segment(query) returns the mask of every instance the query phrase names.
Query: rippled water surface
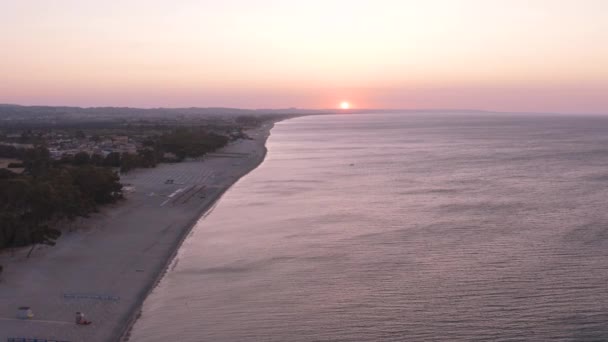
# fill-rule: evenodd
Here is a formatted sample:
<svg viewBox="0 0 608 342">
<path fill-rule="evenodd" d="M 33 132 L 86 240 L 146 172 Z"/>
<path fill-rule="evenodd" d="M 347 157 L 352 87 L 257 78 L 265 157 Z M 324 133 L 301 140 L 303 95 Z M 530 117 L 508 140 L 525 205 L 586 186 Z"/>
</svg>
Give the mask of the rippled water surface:
<svg viewBox="0 0 608 342">
<path fill-rule="evenodd" d="M 148 300 L 133 333 L 132 341 L 516 341 L 521 340 L 608 341 L 608 118 L 506 115 L 382 115 L 344 115 L 305 117 L 279 123 L 273 129 L 266 161 L 227 192 L 212 212 L 199 223 L 178 254 L 177 261 Z"/>
</svg>

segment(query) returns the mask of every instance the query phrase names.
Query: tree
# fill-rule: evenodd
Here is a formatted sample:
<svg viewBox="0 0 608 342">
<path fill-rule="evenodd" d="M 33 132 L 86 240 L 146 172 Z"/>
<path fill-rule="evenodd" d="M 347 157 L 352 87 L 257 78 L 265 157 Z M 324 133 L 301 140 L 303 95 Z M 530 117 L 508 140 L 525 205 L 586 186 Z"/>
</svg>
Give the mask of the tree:
<svg viewBox="0 0 608 342">
<path fill-rule="evenodd" d="M 121 185 L 117 174 L 108 168 L 86 165 L 78 166 L 59 164 L 51 165 L 44 173 L 37 176 L 26 174 L 16 174 L 6 170 L 0 172 L 0 248 L 32 245 L 29 256 L 37 244 L 53 245 L 62 233 L 53 227 L 60 220 L 72 220 L 79 216 L 85 216 L 89 213 L 96 210 L 97 206 L 114 202 L 122 198 Z"/>
<path fill-rule="evenodd" d="M 140 165 L 139 156 L 136 154 L 132 154 L 127 152 L 123 152 L 121 156 L 121 160 L 120 171 L 122 173 L 127 173 L 131 170 L 135 169 L 136 168 Z"/>
<path fill-rule="evenodd" d="M 98 166 L 102 166 L 104 162 L 104 159 L 102 155 L 95 153 L 90 158 L 90 164 L 93 165 Z"/>
<path fill-rule="evenodd" d="M 159 137 L 159 143 L 164 151 L 175 154 L 180 160 L 189 157 L 198 157 L 210 152 L 212 152 L 226 145 L 229 141 L 228 137 L 211 132 L 208 132 L 201 128 L 188 129 L 184 128 L 180 128 L 170 133 L 165 134 Z"/>
<path fill-rule="evenodd" d="M 151 168 L 156 166 L 157 164 L 157 158 L 156 154 L 154 150 L 150 148 L 146 148 L 138 151 L 140 165 L 139 166 L 146 168 Z"/>
<path fill-rule="evenodd" d="M 81 193 L 89 197 L 94 207 L 98 204 L 103 204 L 112 203 L 121 198 L 122 198 L 122 186 L 119 181 L 120 179 L 116 173 L 108 169 L 89 166 L 84 166 L 70 169 L 70 172 L 74 180 L 74 184 L 78 187 Z"/>
<path fill-rule="evenodd" d="M 23 233 L 26 229 L 23 217 L 29 210 L 29 198 L 30 180 L 23 176 L 0 179 L 0 248 L 11 246 L 19 246 L 27 244 L 27 239 Z"/>
<path fill-rule="evenodd" d="M 62 154 L 60 159 L 59 162 L 59 163 L 64 164 L 73 164 L 74 162 L 74 156 L 70 154 Z"/>
<path fill-rule="evenodd" d="M 21 156 L 22 151 L 20 151 L 14 146 L 10 145 L 6 145 L 0 144 L 0 157 L 5 158 L 20 158 Z"/>
<path fill-rule="evenodd" d="M 44 225 L 32 232 L 32 238 L 31 236 L 32 246 L 27 254 L 27 258 L 29 258 L 37 244 L 42 244 L 52 246 L 56 245 L 56 241 L 61 235 L 61 231 L 54 229 L 50 228 L 46 225 Z"/>
<path fill-rule="evenodd" d="M 91 158 L 90 157 L 88 153 L 83 151 L 80 151 L 74 155 L 74 164 L 77 165 L 84 165 L 89 164 Z"/>
<path fill-rule="evenodd" d="M 18 176 L 18 174 L 13 172 L 12 171 L 5 168 L 0 168 L 0 180 L 5 179 L 9 179 L 14 178 Z"/>
<path fill-rule="evenodd" d="M 40 146 L 36 146 L 33 148 L 25 150 L 23 158 L 24 168 L 25 173 L 34 177 L 38 177 L 43 175 L 47 172 L 50 167 L 51 163 L 50 153 L 46 147 Z"/>
<path fill-rule="evenodd" d="M 103 164 L 104 166 L 113 167 L 120 167 L 121 165 L 121 157 L 120 153 L 116 152 L 110 152 L 105 158 Z"/>
<path fill-rule="evenodd" d="M 75 181 L 69 169 L 59 169 L 53 176 L 54 181 L 57 192 L 61 194 L 61 206 L 59 206 L 56 214 L 59 219 L 65 218 L 69 221 L 73 221 L 77 217 L 82 216 L 86 216 L 88 212 L 94 209 L 94 204 L 83 194 L 75 183 Z"/>
</svg>

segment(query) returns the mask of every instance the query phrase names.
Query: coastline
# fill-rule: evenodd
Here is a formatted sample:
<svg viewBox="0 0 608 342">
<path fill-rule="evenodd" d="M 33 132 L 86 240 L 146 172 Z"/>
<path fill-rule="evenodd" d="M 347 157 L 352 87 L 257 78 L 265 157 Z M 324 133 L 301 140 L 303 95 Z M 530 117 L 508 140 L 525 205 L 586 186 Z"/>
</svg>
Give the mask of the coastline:
<svg viewBox="0 0 608 342">
<path fill-rule="evenodd" d="M 134 325 L 141 316 L 143 305 L 146 299 L 157 286 L 167 272 L 169 268 L 174 261 L 180 248 L 198 222 L 204 219 L 213 209 L 218 203 L 222 196 L 237 182 L 242 178 L 259 167 L 265 159 L 268 151 L 266 145 L 267 141 L 276 122 L 272 122 L 264 133 L 263 142 L 261 146 L 261 154 L 258 161 L 251 168 L 240 175 L 230 184 L 217 193 L 204 204 L 183 230 L 178 242 L 171 253 L 164 266 L 160 269 L 156 278 L 153 282 L 149 283 L 147 288 L 144 291 L 137 304 L 128 314 L 127 319 L 123 325 L 114 336 L 116 341 L 125 342 L 129 341 L 131 331 Z"/>
<path fill-rule="evenodd" d="M 208 213 L 227 190 L 241 178 L 261 165 L 267 154 L 266 142 L 276 121 L 248 132 L 253 139 L 237 141 L 200 161 L 161 165 L 154 169 L 137 170 L 120 179 L 123 183 L 135 185 L 135 192 L 126 194 L 126 201 L 107 208 L 83 221 L 83 228 L 65 233 L 54 247 L 38 247 L 30 259 L 25 258 L 24 250 L 20 249 L 13 256 L 7 251 L 0 255 L 0 263 L 6 267 L 0 282 L 0 340 L 11 338 L 33 338 L 66 341 L 127 341 L 133 325 L 140 315 L 143 302 L 162 278 L 173 261 L 180 247 L 195 225 Z M 32 307 L 35 317 L 31 320 L 16 320 L 17 307 L 25 305 Z M 83 311 L 94 324 L 84 327 L 72 323 L 75 311 Z M 175 184 L 164 184 L 167 177 L 175 177 Z M 105 300 L 99 298 L 118 298 L 115 300 Z"/>
</svg>

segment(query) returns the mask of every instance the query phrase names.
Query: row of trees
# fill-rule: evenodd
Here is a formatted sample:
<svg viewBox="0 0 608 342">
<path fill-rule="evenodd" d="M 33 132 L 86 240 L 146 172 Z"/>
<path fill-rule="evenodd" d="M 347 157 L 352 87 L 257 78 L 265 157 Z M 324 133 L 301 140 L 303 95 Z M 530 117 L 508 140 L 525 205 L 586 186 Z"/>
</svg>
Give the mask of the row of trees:
<svg viewBox="0 0 608 342">
<path fill-rule="evenodd" d="M 66 156 L 58 161 L 51 160 L 49 150 L 41 146 L 28 149 L 5 148 L 4 155 L 19 159 L 25 171 L 21 175 L 6 169 L 0 169 L 0 249 L 29 245 L 44 244 L 52 245 L 62 232 L 53 228 L 60 221 L 65 220 L 70 221 L 96 211 L 99 205 L 113 203 L 122 197 L 120 179 L 112 168 L 120 168 L 122 172 L 141 167 L 154 167 L 158 162 L 163 161 L 165 153 L 172 153 L 178 161 L 188 157 L 198 157 L 222 147 L 229 143 L 229 137 L 209 132 L 201 128 L 180 128 L 164 134 L 150 138 L 144 142 L 144 147 L 135 154 L 113 152 L 104 157 L 96 154 L 90 155 L 84 151 L 72 156 Z"/>
<path fill-rule="evenodd" d="M 143 148 L 137 151 L 137 154 L 123 153 L 118 159 L 116 155 L 110 159 L 118 163 L 122 173 L 137 168 L 149 168 L 154 167 L 161 162 L 168 162 L 181 161 L 187 158 L 194 158 L 199 157 L 223 147 L 227 145 L 230 139 L 226 136 L 207 131 L 203 128 L 179 128 L 169 132 L 165 133 L 159 136 L 154 136 L 150 137 L 143 142 Z M 167 157 L 166 154 L 171 154 L 171 157 Z"/>
<path fill-rule="evenodd" d="M 12 145 L 0 144 L 0 158 L 11 158 L 20 159 L 24 156 L 25 150 L 26 149 L 20 148 L 18 148 Z"/>
<path fill-rule="evenodd" d="M 114 202 L 123 197 L 118 175 L 112 169 L 90 165 L 68 165 L 52 162 L 47 149 L 42 146 L 27 150 L 23 160 L 24 174 L 18 174 L 6 169 L 0 169 L 0 249 L 11 247 L 40 244 L 52 245 L 62 232 L 53 228 L 58 221 L 65 220 L 71 221 L 78 217 L 84 217 L 97 210 L 98 206 Z"/>
<path fill-rule="evenodd" d="M 158 136 L 154 136 L 150 137 L 143 142 L 143 147 L 135 153 L 122 152 L 124 153 L 112 152 L 104 157 L 98 154 L 89 155 L 87 152 L 80 152 L 75 155 L 66 155 L 61 158 L 60 163 L 79 166 L 88 165 L 111 167 L 119 168 L 124 173 L 136 168 L 151 168 L 156 166 L 159 162 L 176 161 L 180 161 L 188 157 L 195 158 L 214 151 L 224 146 L 229 142 L 229 138 L 226 136 L 207 131 L 202 128 L 180 128 Z M 165 157 L 166 153 L 171 153 L 174 157 L 170 158 Z"/>
<path fill-rule="evenodd" d="M 179 128 L 169 133 L 163 134 L 154 141 L 152 146 L 155 151 L 164 153 L 167 152 L 174 154 L 180 160 L 189 157 L 198 157 L 216 150 L 227 145 L 230 139 L 226 136 L 207 131 L 201 128 L 187 129 L 189 128 Z"/>
<path fill-rule="evenodd" d="M 105 167 L 120 168 L 121 172 L 127 172 L 135 168 L 146 168 L 155 167 L 159 160 L 153 150 L 146 148 L 138 151 L 136 154 L 124 152 L 122 153 L 116 152 L 112 152 L 105 156 L 98 154 L 91 155 L 86 152 L 82 151 L 74 155 L 65 155 L 59 160 L 59 164 L 80 166 L 89 165 L 101 167 Z"/>
</svg>

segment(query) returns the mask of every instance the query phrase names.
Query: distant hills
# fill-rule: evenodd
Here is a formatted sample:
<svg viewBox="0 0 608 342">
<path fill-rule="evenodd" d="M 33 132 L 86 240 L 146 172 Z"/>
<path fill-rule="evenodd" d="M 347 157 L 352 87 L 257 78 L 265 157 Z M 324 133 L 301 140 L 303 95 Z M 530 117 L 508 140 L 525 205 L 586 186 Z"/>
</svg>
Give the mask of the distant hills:
<svg viewBox="0 0 608 342">
<path fill-rule="evenodd" d="M 260 109 L 256 110 L 246 109 L 216 107 L 204 108 L 191 107 L 189 108 L 150 108 L 146 109 L 142 108 L 118 107 L 88 107 L 50 106 L 26 106 L 10 104 L 0 104 L 0 120 L 7 121 L 21 121 L 29 119 L 44 119 L 48 120 L 75 119 L 91 119 L 95 120 L 114 119 L 169 119 L 205 117 L 225 117 L 247 115 L 281 114 L 292 115 L 317 114 L 327 113 L 327 111 L 307 110 L 294 108 L 284 109 Z"/>
<path fill-rule="evenodd" d="M 274 109 L 269 108 L 265 109 L 244 109 L 224 107 L 196 107 L 174 108 L 144 108 L 122 107 L 83 107 L 61 106 L 29 106 L 13 104 L 0 104 L 0 114 L 16 113 L 80 114 L 84 115 L 88 114 L 97 115 L 95 114 L 117 115 L 134 115 L 151 116 L 171 114 L 198 115 L 231 115 L 254 114 L 317 114 L 350 113 L 393 113 L 448 112 L 487 112 L 482 110 L 466 109 L 379 109 L 367 108 L 343 110 L 337 109 L 304 109 L 296 108 Z"/>
<path fill-rule="evenodd" d="M 192 118 L 197 117 L 229 116 L 274 114 L 295 115 L 309 115 L 345 113 L 358 114 L 369 113 L 373 114 L 388 113 L 412 114 L 419 113 L 454 114 L 472 114 L 497 113 L 493 111 L 470 109 L 380 109 L 366 108 L 345 110 L 337 109 L 304 109 L 296 108 L 274 109 L 245 109 L 221 107 L 156 108 L 108 107 L 81 107 L 59 106 L 27 106 L 11 104 L 0 104 L 0 120 L 14 117 L 22 120 L 28 117 L 53 117 L 57 119 L 63 117 L 75 119 L 92 118 L 98 119 L 103 118 L 111 119 L 120 118 L 145 119 L 150 118 L 162 118 L 166 119 L 184 117 Z"/>
</svg>

